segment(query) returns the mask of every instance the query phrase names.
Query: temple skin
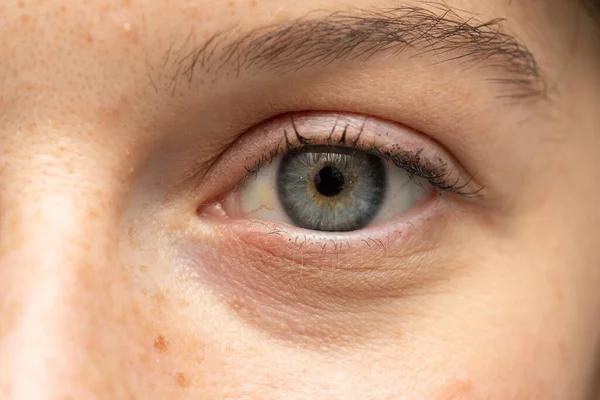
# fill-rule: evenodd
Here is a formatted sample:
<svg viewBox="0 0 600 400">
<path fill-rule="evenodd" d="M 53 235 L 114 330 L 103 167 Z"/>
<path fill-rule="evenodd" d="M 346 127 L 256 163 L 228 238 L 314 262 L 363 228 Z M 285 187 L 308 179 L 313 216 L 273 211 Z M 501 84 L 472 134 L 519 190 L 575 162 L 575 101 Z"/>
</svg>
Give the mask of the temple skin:
<svg viewBox="0 0 600 400">
<path fill-rule="evenodd" d="M 444 2 L 368 0 L 90 0 L 78 3 L 55 0 L 4 0 L 0 5 L 0 341 L 0 398 L 8 400 L 122 399 L 178 399 L 577 400 L 600 399 L 600 253 L 600 209 L 598 205 L 600 173 L 600 32 L 588 10 L 571 1 L 448 0 Z M 218 202 L 238 185 L 244 173 L 280 142 L 275 127 L 293 129 L 285 116 L 294 111 L 307 121 L 368 117 L 375 128 L 391 124 L 425 154 L 444 154 L 453 170 L 482 187 L 480 199 L 450 194 L 442 201 L 433 200 L 386 224 L 349 236 L 324 236 L 275 222 L 230 221 Z M 318 47 L 326 38 L 307 42 L 301 39 L 326 25 L 357 28 L 403 27 L 412 44 L 401 50 L 396 46 L 369 57 L 352 53 L 318 63 Z M 261 33 L 295 34 L 294 47 L 276 46 Z M 445 33 L 437 46 L 413 34 L 419 25 L 429 27 L 420 34 Z M 306 135 L 342 138 L 335 129 L 315 128 Z M 385 143 L 385 129 L 369 143 Z M 363 18 L 392 18 L 374 25 Z M 243 39 L 249 33 L 264 42 Z"/>
</svg>

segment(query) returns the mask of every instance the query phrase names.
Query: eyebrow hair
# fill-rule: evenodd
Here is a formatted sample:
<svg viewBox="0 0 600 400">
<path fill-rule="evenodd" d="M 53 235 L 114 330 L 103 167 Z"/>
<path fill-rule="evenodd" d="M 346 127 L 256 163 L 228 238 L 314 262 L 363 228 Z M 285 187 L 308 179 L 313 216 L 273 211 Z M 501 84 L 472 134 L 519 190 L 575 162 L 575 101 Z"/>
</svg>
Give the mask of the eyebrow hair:
<svg viewBox="0 0 600 400">
<path fill-rule="evenodd" d="M 243 72 L 261 71 L 284 73 L 311 67 L 324 66 L 343 61 L 356 60 L 366 61 L 379 54 L 386 53 L 396 56 L 408 50 L 414 51 L 411 57 L 428 55 L 437 59 L 436 63 L 456 61 L 466 68 L 481 65 L 495 71 L 498 75 L 487 80 L 504 85 L 511 89 L 498 97 L 525 98 L 537 96 L 546 96 L 547 83 L 533 54 L 514 37 L 501 31 L 502 18 L 483 22 L 470 15 L 462 15 L 447 6 L 435 3 L 427 3 L 429 7 L 402 7 L 379 10 L 329 13 L 319 17 L 308 15 L 280 25 L 271 25 L 255 29 L 243 35 L 230 40 L 231 33 L 217 33 L 198 47 L 189 50 L 189 41 L 178 49 L 170 48 L 164 58 L 164 64 L 169 66 L 175 71 L 167 86 L 173 90 L 182 78 L 190 84 L 198 69 L 206 72 L 225 71 L 239 76 Z"/>
</svg>

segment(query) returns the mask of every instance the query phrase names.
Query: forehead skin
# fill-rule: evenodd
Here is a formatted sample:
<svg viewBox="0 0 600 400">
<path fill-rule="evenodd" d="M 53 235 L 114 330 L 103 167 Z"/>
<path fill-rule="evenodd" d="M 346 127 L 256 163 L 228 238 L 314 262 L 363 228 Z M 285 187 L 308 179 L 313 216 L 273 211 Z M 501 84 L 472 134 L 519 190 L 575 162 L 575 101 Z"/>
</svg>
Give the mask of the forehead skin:
<svg viewBox="0 0 600 400">
<path fill-rule="evenodd" d="M 597 29 L 584 9 L 570 1 L 455 0 L 441 4 L 415 1 L 135 0 L 86 2 L 7 0 L 0 5 L 0 202 L 0 397 L 4 399 L 441 399 L 598 399 L 599 284 L 598 255 L 600 212 L 597 208 L 600 136 L 600 49 Z M 274 268 L 193 222 L 199 202 L 220 194 L 215 179 L 203 179 L 236 139 L 259 122 L 290 111 L 356 112 L 404 124 L 431 136 L 486 184 L 488 194 L 481 206 L 465 205 L 469 210 L 426 236 L 435 244 L 407 242 L 406 248 L 384 248 L 387 271 L 381 274 L 331 273 L 320 269 L 309 279 L 288 274 L 283 261 L 273 261 Z M 405 51 L 274 72 L 265 61 L 257 68 L 241 68 L 244 51 L 227 53 L 227 43 L 240 44 L 249 32 L 280 32 L 293 21 L 343 14 L 355 15 L 401 7 L 421 7 L 455 23 L 478 27 L 499 17 L 484 33 L 501 32 L 500 43 L 534 56 L 536 71 L 512 71 L 510 53 L 472 59 L 471 30 L 453 32 L 451 56 L 427 47 L 430 40 L 413 42 Z M 189 74 L 190 56 L 217 36 L 223 40 L 214 50 L 215 63 Z M 514 88 L 532 88 L 523 76 L 543 79 L 543 89 L 524 99 L 514 95 Z M 366 250 L 355 261 L 375 271 L 372 253 Z M 378 297 L 373 288 L 385 287 L 393 294 Z"/>
</svg>

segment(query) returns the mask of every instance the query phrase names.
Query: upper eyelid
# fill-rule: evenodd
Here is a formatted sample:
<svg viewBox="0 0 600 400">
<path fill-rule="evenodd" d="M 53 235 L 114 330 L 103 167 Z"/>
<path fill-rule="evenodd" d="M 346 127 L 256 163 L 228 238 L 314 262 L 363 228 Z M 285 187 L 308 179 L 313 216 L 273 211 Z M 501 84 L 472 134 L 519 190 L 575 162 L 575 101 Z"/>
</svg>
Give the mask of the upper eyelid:
<svg viewBox="0 0 600 400">
<path fill-rule="evenodd" d="M 531 51 L 514 37 L 502 32 L 500 28 L 501 18 L 481 23 L 473 15 L 463 15 L 443 4 L 428 3 L 429 8 L 412 6 L 370 11 L 358 10 L 354 13 L 334 12 L 321 17 L 309 17 L 299 18 L 286 24 L 263 27 L 249 32 L 236 39 L 230 40 L 227 33 L 217 33 L 199 46 L 193 46 L 190 39 L 177 49 L 170 48 L 164 59 L 164 66 L 174 71 L 171 77 L 166 80 L 168 89 L 174 90 L 178 81 L 182 78 L 190 83 L 197 72 L 228 71 L 238 75 L 243 71 L 263 70 L 274 72 L 296 71 L 303 68 L 330 64 L 337 61 L 352 59 L 367 59 L 380 52 L 385 52 L 396 55 L 411 47 L 422 57 L 433 52 L 436 56 L 436 62 L 459 59 L 471 63 L 494 67 L 501 75 L 489 80 L 513 87 L 510 97 L 545 97 L 547 84 L 543 73 Z"/>
<path fill-rule="evenodd" d="M 310 112 L 285 114 L 263 122 L 248 131 L 231 145 L 226 153 L 212 166 L 203 179 L 209 186 L 216 185 L 220 187 L 209 190 L 212 194 L 225 195 L 230 191 L 243 184 L 246 178 L 252 176 L 250 169 L 262 158 L 263 164 L 285 152 L 289 145 L 283 133 L 286 129 L 292 141 L 297 129 L 303 138 L 309 140 L 308 145 L 336 145 L 340 137 L 346 132 L 346 137 L 351 143 L 356 140 L 359 132 L 363 132 L 358 150 L 376 149 L 383 155 L 387 150 L 404 151 L 411 151 L 426 160 L 436 160 L 436 165 L 447 165 L 449 171 L 455 172 L 457 177 L 463 177 L 462 182 L 470 181 L 473 175 L 469 173 L 440 145 L 425 135 L 415 132 L 411 129 L 395 123 L 376 118 L 344 113 Z M 199 198 L 201 206 L 212 202 L 217 199 L 212 196 L 205 199 Z M 332 138 L 331 133 L 334 126 L 339 127 L 333 138 L 334 143 L 327 143 Z M 484 187 L 479 182 L 471 181 L 468 187 Z M 224 176 L 230 177 L 237 174 L 238 178 L 221 179 Z M 291 148 L 303 147 L 299 145 Z"/>
</svg>

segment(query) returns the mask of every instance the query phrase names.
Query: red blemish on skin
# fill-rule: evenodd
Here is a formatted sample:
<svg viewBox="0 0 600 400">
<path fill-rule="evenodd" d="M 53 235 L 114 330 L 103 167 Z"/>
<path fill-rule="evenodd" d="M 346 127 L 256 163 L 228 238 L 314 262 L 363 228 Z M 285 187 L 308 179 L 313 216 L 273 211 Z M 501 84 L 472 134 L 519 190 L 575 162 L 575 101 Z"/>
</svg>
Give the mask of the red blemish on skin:
<svg viewBox="0 0 600 400">
<path fill-rule="evenodd" d="M 188 387 L 190 382 L 189 381 L 185 374 L 181 372 L 177 372 L 175 375 L 175 379 L 178 385 L 179 386 L 183 388 Z"/>
<path fill-rule="evenodd" d="M 155 350 L 159 353 L 165 353 L 168 351 L 169 345 L 168 341 L 161 335 L 159 335 L 155 340 L 153 346 Z"/>
<path fill-rule="evenodd" d="M 472 391 L 472 384 L 470 380 L 458 379 L 445 388 L 440 400 L 456 400 L 463 399 L 468 394 Z"/>
<path fill-rule="evenodd" d="M 126 36 L 128 40 L 132 42 L 133 44 L 137 44 L 139 40 L 138 33 L 137 35 L 137 30 L 133 27 L 131 23 L 127 22 L 122 25 L 124 35 Z"/>
</svg>

